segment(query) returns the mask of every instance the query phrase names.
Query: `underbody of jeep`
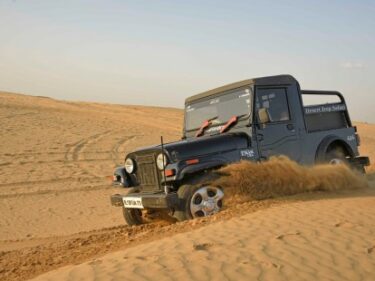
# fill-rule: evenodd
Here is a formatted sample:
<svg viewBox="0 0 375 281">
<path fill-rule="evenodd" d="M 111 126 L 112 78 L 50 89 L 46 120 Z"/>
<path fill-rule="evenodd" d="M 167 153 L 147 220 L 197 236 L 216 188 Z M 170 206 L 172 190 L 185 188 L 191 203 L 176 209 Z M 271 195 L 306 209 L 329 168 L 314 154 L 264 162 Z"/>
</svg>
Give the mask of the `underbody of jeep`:
<svg viewBox="0 0 375 281">
<path fill-rule="evenodd" d="M 179 220 L 209 215 L 218 212 L 222 205 L 223 192 L 218 188 L 210 185 L 215 169 L 242 160 L 263 161 L 274 155 L 282 154 L 302 164 L 313 164 L 322 159 L 332 147 L 342 147 L 345 159 L 361 167 L 367 165 L 369 161 L 367 157 L 359 157 L 358 151 L 359 139 L 355 128 L 351 124 L 344 99 L 337 91 L 332 94 L 340 96 L 341 102 L 324 107 L 305 107 L 301 106 L 299 83 L 288 74 L 242 81 L 200 94 L 187 99 L 185 105 L 185 120 L 182 140 L 165 144 L 161 143 L 152 147 L 142 148 L 128 154 L 125 158 L 125 165 L 116 169 L 113 178 L 113 184 L 128 189 L 127 194 L 116 194 L 111 197 L 111 205 L 123 207 L 124 217 L 128 224 L 141 224 L 141 209 L 151 210 L 166 209 Z M 322 130 L 315 128 L 319 122 L 332 124 Z M 308 114 L 315 113 L 313 118 Z M 302 129 L 306 135 L 302 137 Z"/>
</svg>

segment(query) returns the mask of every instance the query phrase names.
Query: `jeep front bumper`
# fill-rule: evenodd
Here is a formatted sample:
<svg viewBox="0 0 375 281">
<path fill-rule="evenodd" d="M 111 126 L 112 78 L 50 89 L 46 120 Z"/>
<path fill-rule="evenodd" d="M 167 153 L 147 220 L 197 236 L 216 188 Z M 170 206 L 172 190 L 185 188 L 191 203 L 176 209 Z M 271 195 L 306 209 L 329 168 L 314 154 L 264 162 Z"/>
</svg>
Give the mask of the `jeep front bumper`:
<svg viewBox="0 0 375 281">
<path fill-rule="evenodd" d="M 172 209 L 178 206 L 178 198 L 176 193 L 171 193 L 167 194 L 163 193 L 131 193 L 126 195 L 116 194 L 111 196 L 111 203 L 113 206 L 129 208 L 138 208 L 161 209 L 159 208 L 166 209 Z M 134 203 L 133 205 L 129 205 L 129 201 Z"/>
</svg>

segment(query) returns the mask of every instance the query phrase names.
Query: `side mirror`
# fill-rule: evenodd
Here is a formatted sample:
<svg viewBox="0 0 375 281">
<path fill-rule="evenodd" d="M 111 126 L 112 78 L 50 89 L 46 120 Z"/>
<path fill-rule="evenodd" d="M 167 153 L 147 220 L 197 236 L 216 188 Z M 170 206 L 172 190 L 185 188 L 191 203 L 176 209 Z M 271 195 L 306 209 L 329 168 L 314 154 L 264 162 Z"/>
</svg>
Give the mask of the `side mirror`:
<svg viewBox="0 0 375 281">
<path fill-rule="evenodd" d="M 270 118 L 269 113 L 267 108 L 260 108 L 258 111 L 258 117 L 261 124 L 265 124 L 270 122 Z"/>
</svg>

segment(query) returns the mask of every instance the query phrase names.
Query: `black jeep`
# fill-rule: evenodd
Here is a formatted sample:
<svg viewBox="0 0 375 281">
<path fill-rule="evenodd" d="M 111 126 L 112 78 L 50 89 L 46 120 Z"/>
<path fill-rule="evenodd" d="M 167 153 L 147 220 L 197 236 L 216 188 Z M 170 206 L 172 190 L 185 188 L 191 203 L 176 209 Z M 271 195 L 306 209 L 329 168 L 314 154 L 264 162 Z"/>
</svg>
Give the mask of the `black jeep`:
<svg viewBox="0 0 375 281">
<path fill-rule="evenodd" d="M 129 189 L 126 195 L 115 194 L 111 198 L 112 205 L 122 207 L 125 220 L 130 225 L 142 224 L 142 210 L 156 211 L 162 209 L 168 210 L 170 214 L 179 220 L 183 220 L 210 215 L 220 211 L 224 195 L 223 190 L 210 184 L 213 171 L 225 165 L 242 160 L 263 161 L 274 155 L 285 155 L 304 166 L 324 162 L 335 164 L 344 162 L 361 171 L 370 163 L 368 157 L 358 157 L 359 137 L 351 122 L 344 98 L 338 91 L 321 91 L 301 90 L 298 81 L 290 75 L 275 76 L 251 79 L 231 84 L 187 98 L 185 104 L 185 116 L 183 136 L 181 141 L 136 150 L 125 157 L 125 165 L 115 170 L 113 184 L 122 186 Z M 334 102 L 304 106 L 303 98 L 317 95 L 338 99 Z"/>
</svg>

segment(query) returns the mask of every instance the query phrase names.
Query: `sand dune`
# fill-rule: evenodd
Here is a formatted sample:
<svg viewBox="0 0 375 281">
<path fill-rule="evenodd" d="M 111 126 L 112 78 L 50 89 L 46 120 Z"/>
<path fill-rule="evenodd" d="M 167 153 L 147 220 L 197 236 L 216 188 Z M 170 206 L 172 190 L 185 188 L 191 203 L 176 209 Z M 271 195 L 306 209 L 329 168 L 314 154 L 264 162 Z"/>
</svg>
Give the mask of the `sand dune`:
<svg viewBox="0 0 375 281">
<path fill-rule="evenodd" d="M 355 280 L 375 274 L 373 246 L 374 242 L 374 226 L 372 221 L 374 209 L 374 182 L 370 182 L 371 187 L 357 190 L 304 194 L 291 197 L 239 203 L 230 206 L 219 215 L 191 222 L 173 224 L 156 219 L 150 224 L 134 228 L 125 227 L 121 212 L 109 205 L 109 195 L 121 191 L 109 186 L 109 178 L 115 166 L 122 163 L 124 154 L 140 146 L 158 143 L 162 134 L 168 140 L 176 140 L 181 136 L 182 111 L 177 109 L 60 101 L 48 98 L 4 93 L 0 94 L 0 280 L 25 280 L 60 267 L 87 262 L 79 266 L 60 269 L 40 278 L 75 279 L 98 279 L 129 274 L 137 280 L 158 275 L 162 279 L 182 278 L 186 280 L 192 277 L 202 280 L 207 276 L 221 280 L 225 279 L 236 280 L 245 276 L 254 276 L 262 280 L 286 279 L 300 272 L 297 279 L 330 279 L 323 277 L 332 274 L 332 280 Z M 361 152 L 375 159 L 375 125 L 356 123 L 362 138 Z M 367 169 L 374 174 L 375 164 Z M 331 265 L 339 265 L 339 270 Z M 112 253 L 119 250 L 124 252 Z"/>
</svg>

